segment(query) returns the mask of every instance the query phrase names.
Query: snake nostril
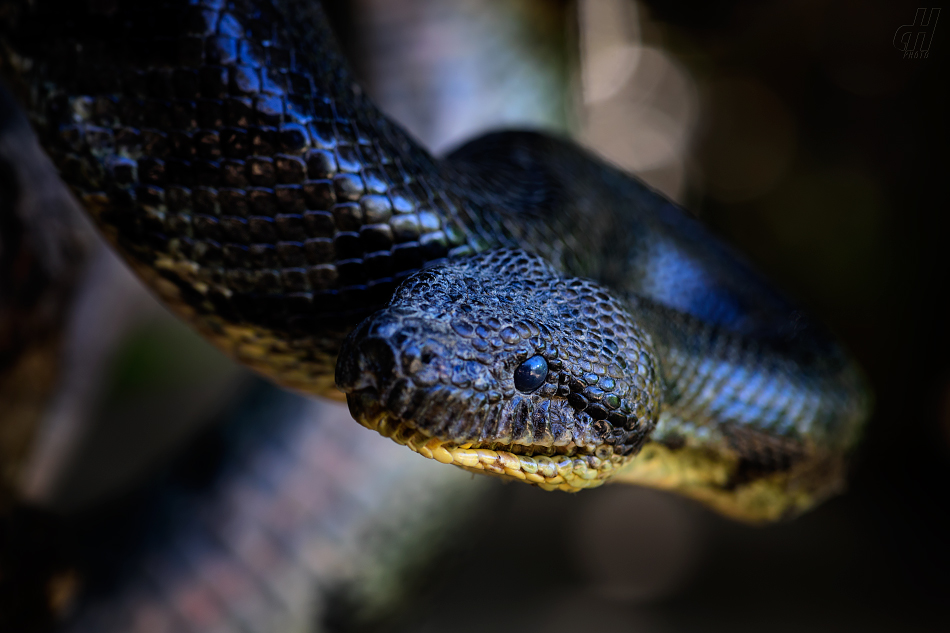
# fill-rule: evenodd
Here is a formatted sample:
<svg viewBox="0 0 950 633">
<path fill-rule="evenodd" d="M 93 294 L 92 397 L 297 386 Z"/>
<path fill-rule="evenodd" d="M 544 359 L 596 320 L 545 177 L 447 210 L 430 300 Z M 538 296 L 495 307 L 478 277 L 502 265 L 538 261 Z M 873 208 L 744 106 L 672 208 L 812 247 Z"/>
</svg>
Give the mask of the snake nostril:
<svg viewBox="0 0 950 633">
<path fill-rule="evenodd" d="M 359 341 L 353 342 L 345 346 L 341 353 L 337 364 L 336 379 L 338 386 L 346 392 L 350 392 L 371 387 L 376 388 L 392 379 L 395 363 L 394 352 L 386 342 L 378 338 L 372 337 Z"/>
<path fill-rule="evenodd" d="M 514 382 L 516 389 L 524 393 L 528 393 L 535 390 L 543 384 L 548 372 L 548 365 L 545 359 L 540 356 L 534 356 L 523 362 L 514 372 Z"/>
</svg>

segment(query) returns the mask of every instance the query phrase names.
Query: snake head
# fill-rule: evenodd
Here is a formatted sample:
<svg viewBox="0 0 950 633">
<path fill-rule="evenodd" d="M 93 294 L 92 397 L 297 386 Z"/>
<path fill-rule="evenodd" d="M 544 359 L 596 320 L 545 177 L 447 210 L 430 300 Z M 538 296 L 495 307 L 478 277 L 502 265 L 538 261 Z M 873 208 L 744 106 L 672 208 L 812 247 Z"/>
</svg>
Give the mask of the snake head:
<svg viewBox="0 0 950 633">
<path fill-rule="evenodd" d="M 547 489 L 575 490 L 600 485 L 633 456 L 655 427 L 659 409 L 658 366 L 650 337 L 635 323 L 622 302 L 590 280 L 564 278 L 543 259 L 520 250 L 500 250 L 422 270 L 404 281 L 387 307 L 363 321 L 345 342 L 336 367 L 336 383 L 345 393 L 354 419 L 423 455 L 447 463 L 534 483 Z"/>
</svg>

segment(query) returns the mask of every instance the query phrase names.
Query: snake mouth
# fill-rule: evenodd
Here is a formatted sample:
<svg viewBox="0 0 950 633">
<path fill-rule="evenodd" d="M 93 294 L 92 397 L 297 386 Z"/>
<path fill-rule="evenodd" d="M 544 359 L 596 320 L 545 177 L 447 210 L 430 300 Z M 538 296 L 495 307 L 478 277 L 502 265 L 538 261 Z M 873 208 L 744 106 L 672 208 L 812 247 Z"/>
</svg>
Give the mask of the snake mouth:
<svg viewBox="0 0 950 633">
<path fill-rule="evenodd" d="M 548 491 L 557 490 L 573 492 L 602 485 L 632 459 L 632 455 L 623 456 L 607 443 L 596 446 L 580 446 L 572 442 L 560 445 L 522 444 L 508 444 L 497 442 L 462 442 L 442 439 L 416 426 L 412 420 L 403 419 L 380 406 L 375 388 L 367 388 L 346 394 L 350 412 L 358 423 L 425 457 L 446 464 L 451 464 L 472 472 L 488 474 L 531 484 Z"/>
</svg>

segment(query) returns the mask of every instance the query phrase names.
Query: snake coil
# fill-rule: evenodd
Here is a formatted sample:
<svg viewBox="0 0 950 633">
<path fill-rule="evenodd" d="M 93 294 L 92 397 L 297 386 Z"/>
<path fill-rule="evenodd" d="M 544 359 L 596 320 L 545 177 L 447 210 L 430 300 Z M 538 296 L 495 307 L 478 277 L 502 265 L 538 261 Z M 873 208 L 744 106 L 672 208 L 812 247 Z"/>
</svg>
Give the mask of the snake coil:
<svg viewBox="0 0 950 633">
<path fill-rule="evenodd" d="M 860 371 L 836 342 L 690 216 L 635 179 L 599 161 L 570 142 L 533 133 L 503 132 L 475 140 L 445 159 L 435 159 L 377 110 L 351 76 L 318 5 L 302 0 L 40 1 L 11 3 L 3 24 L 3 72 L 19 94 L 49 155 L 84 206 L 134 269 L 175 311 L 231 356 L 290 388 L 321 394 L 345 392 L 355 419 L 430 458 L 554 489 L 579 490 L 613 479 L 677 489 L 737 518 L 763 520 L 795 515 L 841 487 L 844 459 L 868 414 L 869 398 Z"/>
</svg>

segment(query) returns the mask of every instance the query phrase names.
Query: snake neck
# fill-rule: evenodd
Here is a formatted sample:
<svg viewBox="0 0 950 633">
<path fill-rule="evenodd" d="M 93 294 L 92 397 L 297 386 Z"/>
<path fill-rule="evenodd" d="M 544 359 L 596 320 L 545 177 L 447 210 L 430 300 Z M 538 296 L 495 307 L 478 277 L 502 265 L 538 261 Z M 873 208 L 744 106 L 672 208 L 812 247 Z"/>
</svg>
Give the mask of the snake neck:
<svg viewBox="0 0 950 633">
<path fill-rule="evenodd" d="M 790 312 L 783 328 L 753 337 L 715 323 L 710 323 L 631 294 L 627 301 L 638 322 L 649 332 L 659 360 L 663 408 L 652 440 L 673 448 L 719 446 L 723 452 L 733 454 L 762 468 L 789 467 L 784 461 L 820 454 L 842 454 L 852 448 L 871 407 L 866 382 L 859 368 L 822 327 L 798 312 Z"/>
</svg>

